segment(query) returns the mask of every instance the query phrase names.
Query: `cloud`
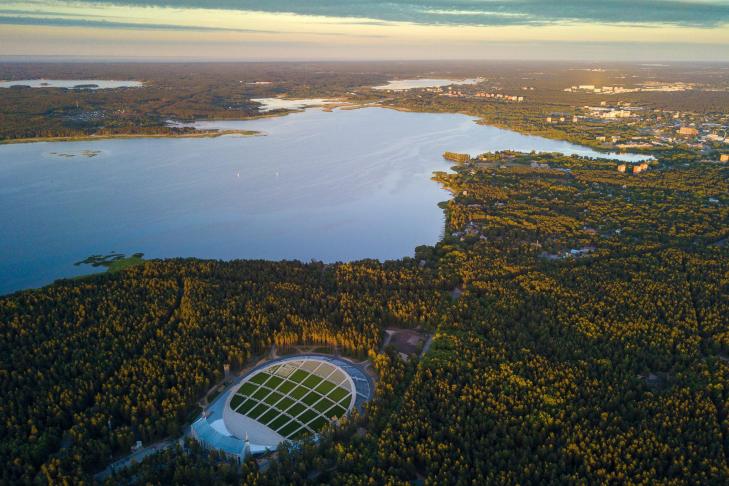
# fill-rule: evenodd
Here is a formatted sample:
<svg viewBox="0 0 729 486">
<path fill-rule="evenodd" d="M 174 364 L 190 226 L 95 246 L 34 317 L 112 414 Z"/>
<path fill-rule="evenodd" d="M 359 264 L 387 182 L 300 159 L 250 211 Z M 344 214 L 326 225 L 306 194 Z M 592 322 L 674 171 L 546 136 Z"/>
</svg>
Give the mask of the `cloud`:
<svg viewBox="0 0 729 486">
<path fill-rule="evenodd" d="M 136 23 L 86 19 L 27 16 L 12 16 L 0 15 L 0 24 L 11 25 L 26 25 L 67 26 L 101 28 L 117 29 L 160 30 L 189 31 L 211 32 L 218 31 L 227 31 L 249 33 L 265 33 L 278 34 L 281 32 L 250 29 L 232 29 L 212 27 L 196 26 L 187 26 L 171 24 L 151 23 Z"/>
<path fill-rule="evenodd" d="M 326 32 L 303 32 L 292 30 L 274 30 L 242 28 L 236 28 L 200 25 L 184 25 L 177 23 L 166 23 L 134 22 L 115 20 L 108 20 L 95 15 L 86 14 L 82 17 L 54 12 L 47 15 L 40 14 L 36 11 L 13 9 L 4 10 L 0 9 L 0 25 L 43 26 L 78 27 L 109 29 L 142 30 L 207 32 L 226 32 L 250 34 L 269 34 L 273 35 L 290 34 L 296 35 L 301 34 L 319 36 L 348 37 L 361 38 L 382 38 L 382 35 L 350 33 Z"/>
<path fill-rule="evenodd" d="M 727 59 L 729 40 L 729 1 L 666 0 L 419 0 L 209 0 L 0 0 L 0 55 L 83 52 L 93 56 L 101 52 L 118 54 L 128 47 L 133 54 L 145 43 L 144 55 L 276 59 L 346 59 L 485 58 L 577 58 L 654 59 Z M 240 48 L 255 45 L 254 49 Z"/>
<path fill-rule="evenodd" d="M 387 21 L 401 21 L 422 24 L 473 25 L 539 25 L 569 22 L 578 22 L 612 24 L 662 24 L 698 27 L 712 27 L 729 23 L 729 1 L 721 0 L 510 0 L 304 0 L 94 0 L 95 4 L 236 10 L 243 11 L 248 10 L 275 13 L 290 13 L 334 17 L 351 17 Z"/>
</svg>

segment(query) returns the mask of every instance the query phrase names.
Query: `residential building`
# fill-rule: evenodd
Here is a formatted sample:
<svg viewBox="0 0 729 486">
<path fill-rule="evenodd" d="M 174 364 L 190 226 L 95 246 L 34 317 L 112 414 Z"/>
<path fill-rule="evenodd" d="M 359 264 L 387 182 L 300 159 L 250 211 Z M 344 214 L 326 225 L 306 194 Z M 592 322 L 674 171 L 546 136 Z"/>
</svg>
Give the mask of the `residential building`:
<svg viewBox="0 0 729 486">
<path fill-rule="evenodd" d="M 684 127 L 680 127 L 678 131 L 679 135 L 688 136 L 696 136 L 698 135 L 698 131 L 696 128 L 692 127 L 682 126 Z"/>
</svg>

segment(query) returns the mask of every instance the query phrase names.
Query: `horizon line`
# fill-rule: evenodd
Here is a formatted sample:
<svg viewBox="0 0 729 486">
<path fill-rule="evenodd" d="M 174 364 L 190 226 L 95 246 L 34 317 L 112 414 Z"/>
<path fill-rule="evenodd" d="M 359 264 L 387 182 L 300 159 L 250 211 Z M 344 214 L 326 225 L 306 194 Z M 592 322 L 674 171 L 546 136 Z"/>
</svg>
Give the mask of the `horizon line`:
<svg viewBox="0 0 729 486">
<path fill-rule="evenodd" d="M 659 67 L 674 64 L 729 64 L 729 59 L 703 60 L 677 59 L 669 61 L 664 59 L 641 59 L 626 60 L 612 59 L 550 58 L 538 59 L 534 58 L 506 59 L 496 57 L 472 58 L 382 58 L 353 59 L 339 58 L 279 59 L 236 59 L 188 57 L 180 56 L 142 56 L 130 57 L 126 56 L 62 55 L 28 55 L 0 54 L 0 63 L 22 63 L 26 62 L 47 63 L 81 63 L 85 62 L 102 63 L 137 63 L 141 64 L 153 62 L 181 63 L 242 64 L 248 63 L 252 64 L 277 63 L 287 64 L 304 63 L 426 63 L 488 62 L 509 63 L 554 63 L 613 64 L 636 65 L 655 64 Z"/>
</svg>

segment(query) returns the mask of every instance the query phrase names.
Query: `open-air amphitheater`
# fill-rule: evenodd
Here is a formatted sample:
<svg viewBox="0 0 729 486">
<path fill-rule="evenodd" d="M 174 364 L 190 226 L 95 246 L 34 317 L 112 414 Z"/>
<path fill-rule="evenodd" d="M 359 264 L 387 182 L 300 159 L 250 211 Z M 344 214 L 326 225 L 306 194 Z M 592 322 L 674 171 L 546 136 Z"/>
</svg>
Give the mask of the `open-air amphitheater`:
<svg viewBox="0 0 729 486">
<path fill-rule="evenodd" d="M 374 389 L 371 378 L 358 366 L 342 358 L 311 354 L 274 359 L 260 365 L 241 377 L 237 383 L 216 399 L 203 415 L 192 426 L 192 435 L 206 446 L 243 459 L 250 454 L 274 449 L 285 440 L 295 441 L 317 433 L 328 424 L 336 422 L 356 409 L 362 411 L 363 404 L 371 399 Z"/>
</svg>

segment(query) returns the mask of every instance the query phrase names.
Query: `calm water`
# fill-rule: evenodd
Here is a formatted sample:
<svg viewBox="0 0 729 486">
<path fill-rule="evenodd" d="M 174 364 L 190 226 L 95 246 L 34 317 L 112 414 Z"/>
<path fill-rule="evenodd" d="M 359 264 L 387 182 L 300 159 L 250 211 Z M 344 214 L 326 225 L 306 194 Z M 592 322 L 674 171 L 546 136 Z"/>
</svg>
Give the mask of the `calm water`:
<svg viewBox="0 0 729 486">
<path fill-rule="evenodd" d="M 239 122 L 200 123 L 201 126 L 261 130 L 268 136 L 188 139 L 142 139 L 0 145 L 0 293 L 47 284 L 57 278 L 90 272 L 90 267 L 76 267 L 72 264 L 93 254 L 144 252 L 150 258 L 179 256 L 222 259 L 251 258 L 342 261 L 366 258 L 391 259 L 411 255 L 416 245 L 436 243 L 443 229 L 443 213 L 436 205 L 449 195 L 430 179 L 432 171 L 450 167 L 441 157 L 443 150 L 474 153 L 504 149 L 553 151 L 597 155 L 589 149 L 476 124 L 464 115 L 406 113 L 378 108 L 325 112 L 317 108 L 283 117 Z"/>
<path fill-rule="evenodd" d="M 61 80 L 39 79 L 31 80 L 20 80 L 0 82 L 0 88 L 8 88 L 14 86 L 27 86 L 33 88 L 74 88 L 81 85 L 96 85 L 96 87 L 85 88 L 88 89 L 107 89 L 127 87 L 141 87 L 144 83 L 137 81 L 99 80 L 89 79 L 91 80 Z"/>
<path fill-rule="evenodd" d="M 261 103 L 260 112 L 266 112 L 278 109 L 289 109 L 293 110 L 316 106 L 320 106 L 337 102 L 321 99 L 294 99 L 272 98 L 257 98 L 251 100 Z"/>
<path fill-rule="evenodd" d="M 382 90 L 387 90 L 400 91 L 417 88 L 442 87 L 452 85 L 468 85 L 477 84 L 483 81 L 483 78 L 473 78 L 456 80 L 452 79 L 443 79 L 421 78 L 419 79 L 412 79 L 394 80 L 390 81 L 385 85 L 372 87 L 373 89 Z"/>
</svg>

